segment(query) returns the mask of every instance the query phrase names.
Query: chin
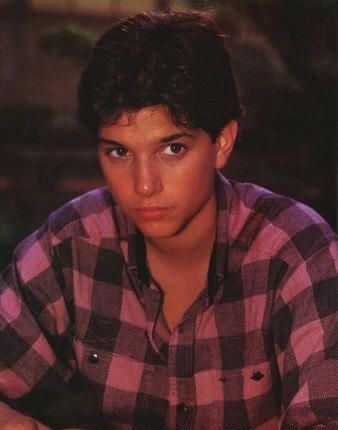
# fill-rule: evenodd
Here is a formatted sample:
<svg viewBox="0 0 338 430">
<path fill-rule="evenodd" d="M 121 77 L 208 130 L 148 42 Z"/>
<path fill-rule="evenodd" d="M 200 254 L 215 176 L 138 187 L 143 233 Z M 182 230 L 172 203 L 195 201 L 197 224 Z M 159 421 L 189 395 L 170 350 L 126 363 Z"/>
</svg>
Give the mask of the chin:
<svg viewBox="0 0 338 430">
<path fill-rule="evenodd" d="M 179 226 L 175 226 L 166 224 L 152 223 L 137 223 L 138 228 L 145 237 L 152 238 L 156 239 L 173 237 L 174 236 L 179 233 L 180 230 Z"/>
</svg>

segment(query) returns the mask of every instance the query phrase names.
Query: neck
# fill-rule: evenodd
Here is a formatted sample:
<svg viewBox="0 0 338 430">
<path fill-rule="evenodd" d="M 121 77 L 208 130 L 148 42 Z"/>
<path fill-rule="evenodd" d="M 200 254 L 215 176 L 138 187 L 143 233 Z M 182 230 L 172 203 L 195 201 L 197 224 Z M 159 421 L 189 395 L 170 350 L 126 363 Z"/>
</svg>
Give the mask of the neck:
<svg viewBox="0 0 338 430">
<path fill-rule="evenodd" d="M 163 238 L 145 238 L 146 249 L 148 255 L 156 256 L 161 259 L 181 265 L 185 265 L 189 262 L 202 260 L 206 258 L 210 259 L 210 256 L 215 238 L 216 230 L 216 200 L 214 195 L 205 208 L 195 216 L 184 229 L 174 236 Z"/>
</svg>

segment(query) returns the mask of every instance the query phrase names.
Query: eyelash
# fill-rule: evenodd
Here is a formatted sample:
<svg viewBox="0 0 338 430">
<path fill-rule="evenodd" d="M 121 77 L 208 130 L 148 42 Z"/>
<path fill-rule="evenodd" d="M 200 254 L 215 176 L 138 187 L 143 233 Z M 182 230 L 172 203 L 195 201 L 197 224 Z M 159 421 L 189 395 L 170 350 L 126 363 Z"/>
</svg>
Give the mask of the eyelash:
<svg viewBox="0 0 338 430">
<path fill-rule="evenodd" d="M 180 149 L 180 151 L 176 153 L 175 152 L 171 154 L 167 154 L 167 155 L 172 156 L 176 156 L 181 155 L 185 152 L 186 148 L 183 144 L 177 143 L 173 143 L 166 146 L 165 150 L 166 149 L 172 147 L 179 147 Z"/>
<path fill-rule="evenodd" d="M 117 151 L 120 150 L 128 152 L 125 148 L 121 147 L 113 147 L 115 148 L 110 148 L 105 151 L 107 156 L 112 156 L 112 158 L 121 158 L 121 159 L 125 157 L 123 156 L 113 156 L 112 154 Z"/>
<path fill-rule="evenodd" d="M 128 151 L 128 150 L 122 147 L 118 146 L 116 147 L 110 148 L 105 151 L 106 155 L 112 157 L 110 158 L 121 159 L 126 158 Z M 165 147 L 165 151 L 167 148 L 174 147 L 179 147 L 180 151 L 175 153 L 174 151 L 172 154 L 163 154 L 172 157 L 179 156 L 183 154 L 185 152 L 186 148 L 183 144 L 179 143 L 171 143 Z M 117 155 L 116 152 L 117 150 L 125 151 L 127 154 L 123 155 Z M 112 155 L 115 153 L 116 155 Z"/>
</svg>

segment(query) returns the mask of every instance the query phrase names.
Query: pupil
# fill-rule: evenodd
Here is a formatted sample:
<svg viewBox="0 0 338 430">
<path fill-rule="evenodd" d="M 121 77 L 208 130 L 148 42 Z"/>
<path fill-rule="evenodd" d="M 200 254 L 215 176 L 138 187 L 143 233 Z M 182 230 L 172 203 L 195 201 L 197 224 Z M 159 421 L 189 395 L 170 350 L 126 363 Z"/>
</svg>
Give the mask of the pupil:
<svg viewBox="0 0 338 430">
<path fill-rule="evenodd" d="M 181 149 L 180 145 L 176 144 L 172 144 L 174 145 L 171 145 L 171 149 L 173 153 L 179 153 Z"/>
</svg>

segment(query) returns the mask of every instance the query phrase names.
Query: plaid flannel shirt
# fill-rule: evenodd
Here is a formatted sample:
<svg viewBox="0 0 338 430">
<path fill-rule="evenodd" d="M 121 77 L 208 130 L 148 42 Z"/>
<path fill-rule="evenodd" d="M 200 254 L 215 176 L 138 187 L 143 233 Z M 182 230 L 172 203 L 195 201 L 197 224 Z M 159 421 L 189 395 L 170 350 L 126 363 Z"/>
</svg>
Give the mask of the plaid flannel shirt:
<svg viewBox="0 0 338 430">
<path fill-rule="evenodd" d="M 218 174 L 216 181 L 217 205 L 217 231 L 206 288 L 184 315 L 177 327 L 170 334 L 161 310 L 162 292 L 144 269 L 144 245 L 134 226 L 120 211 L 106 188 L 90 192 L 70 202 L 51 215 L 45 225 L 19 245 L 15 252 L 13 264 L 3 272 L 0 291 L 0 398 L 8 404 L 37 416 L 75 375 L 79 375 L 101 427 L 109 429 L 214 429 L 329 429 L 338 428 L 335 418 L 337 412 L 334 364 L 334 312 L 337 282 L 337 243 L 335 234 L 319 215 L 306 206 L 253 185 L 229 181 Z"/>
</svg>

